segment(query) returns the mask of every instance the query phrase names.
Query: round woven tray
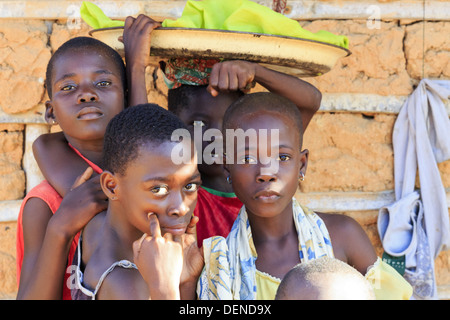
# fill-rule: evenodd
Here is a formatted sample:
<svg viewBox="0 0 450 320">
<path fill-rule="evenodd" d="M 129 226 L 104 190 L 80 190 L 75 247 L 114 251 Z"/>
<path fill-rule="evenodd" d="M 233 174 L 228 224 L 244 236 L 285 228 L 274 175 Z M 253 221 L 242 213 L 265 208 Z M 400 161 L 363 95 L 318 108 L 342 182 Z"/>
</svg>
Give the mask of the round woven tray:
<svg viewBox="0 0 450 320">
<path fill-rule="evenodd" d="M 319 76 L 331 70 L 339 59 L 352 54 L 349 50 L 335 45 L 311 40 L 281 36 L 232 31 L 201 29 L 175 28 L 161 28 L 152 31 L 150 56 L 152 65 L 158 65 L 158 61 L 179 57 L 206 58 L 221 58 L 229 60 L 246 60 L 261 63 L 273 69 L 297 76 Z M 124 44 L 117 39 L 123 34 L 123 27 L 114 27 L 94 30 L 90 31 L 90 35 L 116 49 L 120 54 L 124 55 Z"/>
</svg>

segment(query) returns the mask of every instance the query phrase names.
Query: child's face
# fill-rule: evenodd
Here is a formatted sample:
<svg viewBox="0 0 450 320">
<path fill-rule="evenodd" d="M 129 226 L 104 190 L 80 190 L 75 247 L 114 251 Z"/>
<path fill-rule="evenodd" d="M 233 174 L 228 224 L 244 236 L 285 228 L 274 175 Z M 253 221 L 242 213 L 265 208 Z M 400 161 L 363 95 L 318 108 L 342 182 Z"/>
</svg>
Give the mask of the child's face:
<svg viewBox="0 0 450 320">
<path fill-rule="evenodd" d="M 115 174 L 112 182 L 107 183 L 102 176 L 103 188 L 107 196 L 112 187 L 116 200 L 109 200 L 115 205 L 119 205 L 121 211 L 125 213 L 130 224 L 143 233 L 149 233 L 148 213 L 155 213 L 158 217 L 162 233 L 184 234 L 192 216 L 197 200 L 197 190 L 201 183 L 200 175 L 197 169 L 197 164 L 194 160 L 197 155 L 194 155 L 192 163 L 175 165 L 171 159 L 172 148 L 177 144 L 170 142 L 159 144 L 147 144 L 140 147 L 139 156 L 128 165 L 124 175 Z"/>
<path fill-rule="evenodd" d="M 217 129 L 222 131 L 222 123 L 223 117 L 228 107 L 235 101 L 237 96 L 233 94 L 220 93 L 217 97 L 213 97 L 205 88 L 195 98 L 191 98 L 187 107 L 182 110 L 178 116 L 185 123 L 189 130 L 193 140 L 194 137 L 194 125 L 202 125 L 202 135 L 208 129 Z M 199 165 L 199 170 L 203 173 L 209 175 L 223 175 L 222 164 L 214 164 L 208 165 L 203 163 Z M 212 141 L 202 141 L 202 155 L 204 150 Z"/>
<path fill-rule="evenodd" d="M 119 69 L 111 59 L 95 51 L 84 52 L 74 51 L 61 56 L 54 62 L 52 84 L 52 99 L 46 103 L 47 108 L 46 115 L 47 119 L 52 118 L 59 124 L 69 139 L 90 140 L 103 139 L 107 124 L 117 114 L 124 109 L 124 90 Z"/>
<path fill-rule="evenodd" d="M 287 116 L 272 112 L 260 111 L 260 112 L 244 116 L 234 122 L 234 128 L 241 128 L 245 131 L 252 128 L 257 132 L 261 129 L 265 129 L 269 138 L 263 140 L 258 133 L 258 142 L 255 146 L 249 144 L 249 139 L 246 139 L 245 146 L 238 146 L 235 139 L 234 153 L 236 158 L 226 160 L 225 169 L 231 178 L 233 189 L 237 196 L 245 205 L 248 212 L 264 217 L 271 217 L 279 214 L 287 208 L 290 204 L 298 186 L 300 171 L 306 172 L 308 150 L 301 152 L 300 136 L 294 121 Z M 268 164 L 267 160 L 261 161 L 261 155 L 267 155 L 273 163 Z M 270 133 L 273 129 L 278 130 L 278 139 Z"/>
</svg>

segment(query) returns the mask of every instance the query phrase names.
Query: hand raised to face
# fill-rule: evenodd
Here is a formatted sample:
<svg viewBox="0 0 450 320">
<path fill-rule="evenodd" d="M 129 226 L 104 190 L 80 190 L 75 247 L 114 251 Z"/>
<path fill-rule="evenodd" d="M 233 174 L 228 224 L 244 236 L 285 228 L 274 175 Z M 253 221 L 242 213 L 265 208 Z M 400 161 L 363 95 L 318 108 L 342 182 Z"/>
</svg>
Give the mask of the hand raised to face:
<svg viewBox="0 0 450 320">
<path fill-rule="evenodd" d="M 181 274 L 183 266 L 183 257 L 182 236 L 167 233 L 162 236 L 159 222 L 156 214 L 150 213 L 148 217 L 150 235 L 144 234 L 141 239 L 134 242 L 133 245 L 134 261 L 137 267 L 149 288 L 151 299 L 180 299 L 179 289 Z"/>
</svg>

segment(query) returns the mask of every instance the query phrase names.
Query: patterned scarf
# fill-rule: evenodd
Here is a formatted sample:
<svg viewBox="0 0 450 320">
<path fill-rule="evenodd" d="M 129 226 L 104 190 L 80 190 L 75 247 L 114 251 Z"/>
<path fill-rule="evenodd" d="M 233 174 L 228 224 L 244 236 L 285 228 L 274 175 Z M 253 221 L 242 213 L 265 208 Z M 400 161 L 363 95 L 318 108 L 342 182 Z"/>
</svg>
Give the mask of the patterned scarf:
<svg viewBox="0 0 450 320">
<path fill-rule="evenodd" d="M 227 238 L 219 237 L 214 237 L 204 240 L 203 244 L 205 267 L 200 277 L 197 289 L 199 299 L 206 300 L 256 300 L 256 282 L 255 277 L 257 253 L 253 242 L 251 230 L 245 206 L 243 206 Z M 324 223 L 317 214 L 307 208 L 300 206 L 294 197 L 292 201 L 293 209 L 293 216 L 298 236 L 300 261 L 304 262 L 324 256 L 334 257 L 333 251 L 329 234 Z"/>
<path fill-rule="evenodd" d="M 286 9 L 287 1 L 285 0 L 273 0 L 272 9 L 273 10 L 279 13 L 283 14 L 285 9 Z"/>
<path fill-rule="evenodd" d="M 165 66 L 162 66 L 162 70 L 164 75 L 164 81 L 169 89 L 174 89 L 179 87 L 182 85 L 187 85 L 200 86 L 209 84 L 209 78 L 212 68 L 217 63 L 222 61 L 218 59 L 185 58 L 173 58 L 168 60 Z"/>
</svg>

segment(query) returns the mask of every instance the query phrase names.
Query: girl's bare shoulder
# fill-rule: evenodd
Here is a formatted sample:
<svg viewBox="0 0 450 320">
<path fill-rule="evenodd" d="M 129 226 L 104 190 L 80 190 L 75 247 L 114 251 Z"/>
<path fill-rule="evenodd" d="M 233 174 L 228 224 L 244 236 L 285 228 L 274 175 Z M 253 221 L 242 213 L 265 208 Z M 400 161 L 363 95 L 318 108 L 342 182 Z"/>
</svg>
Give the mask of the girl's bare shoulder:
<svg viewBox="0 0 450 320">
<path fill-rule="evenodd" d="M 350 217 L 343 214 L 333 213 L 323 213 L 317 212 L 317 214 L 324 222 L 328 230 L 334 230 L 349 231 L 356 228 L 356 229 L 360 229 L 361 227 L 357 221 Z"/>
</svg>

